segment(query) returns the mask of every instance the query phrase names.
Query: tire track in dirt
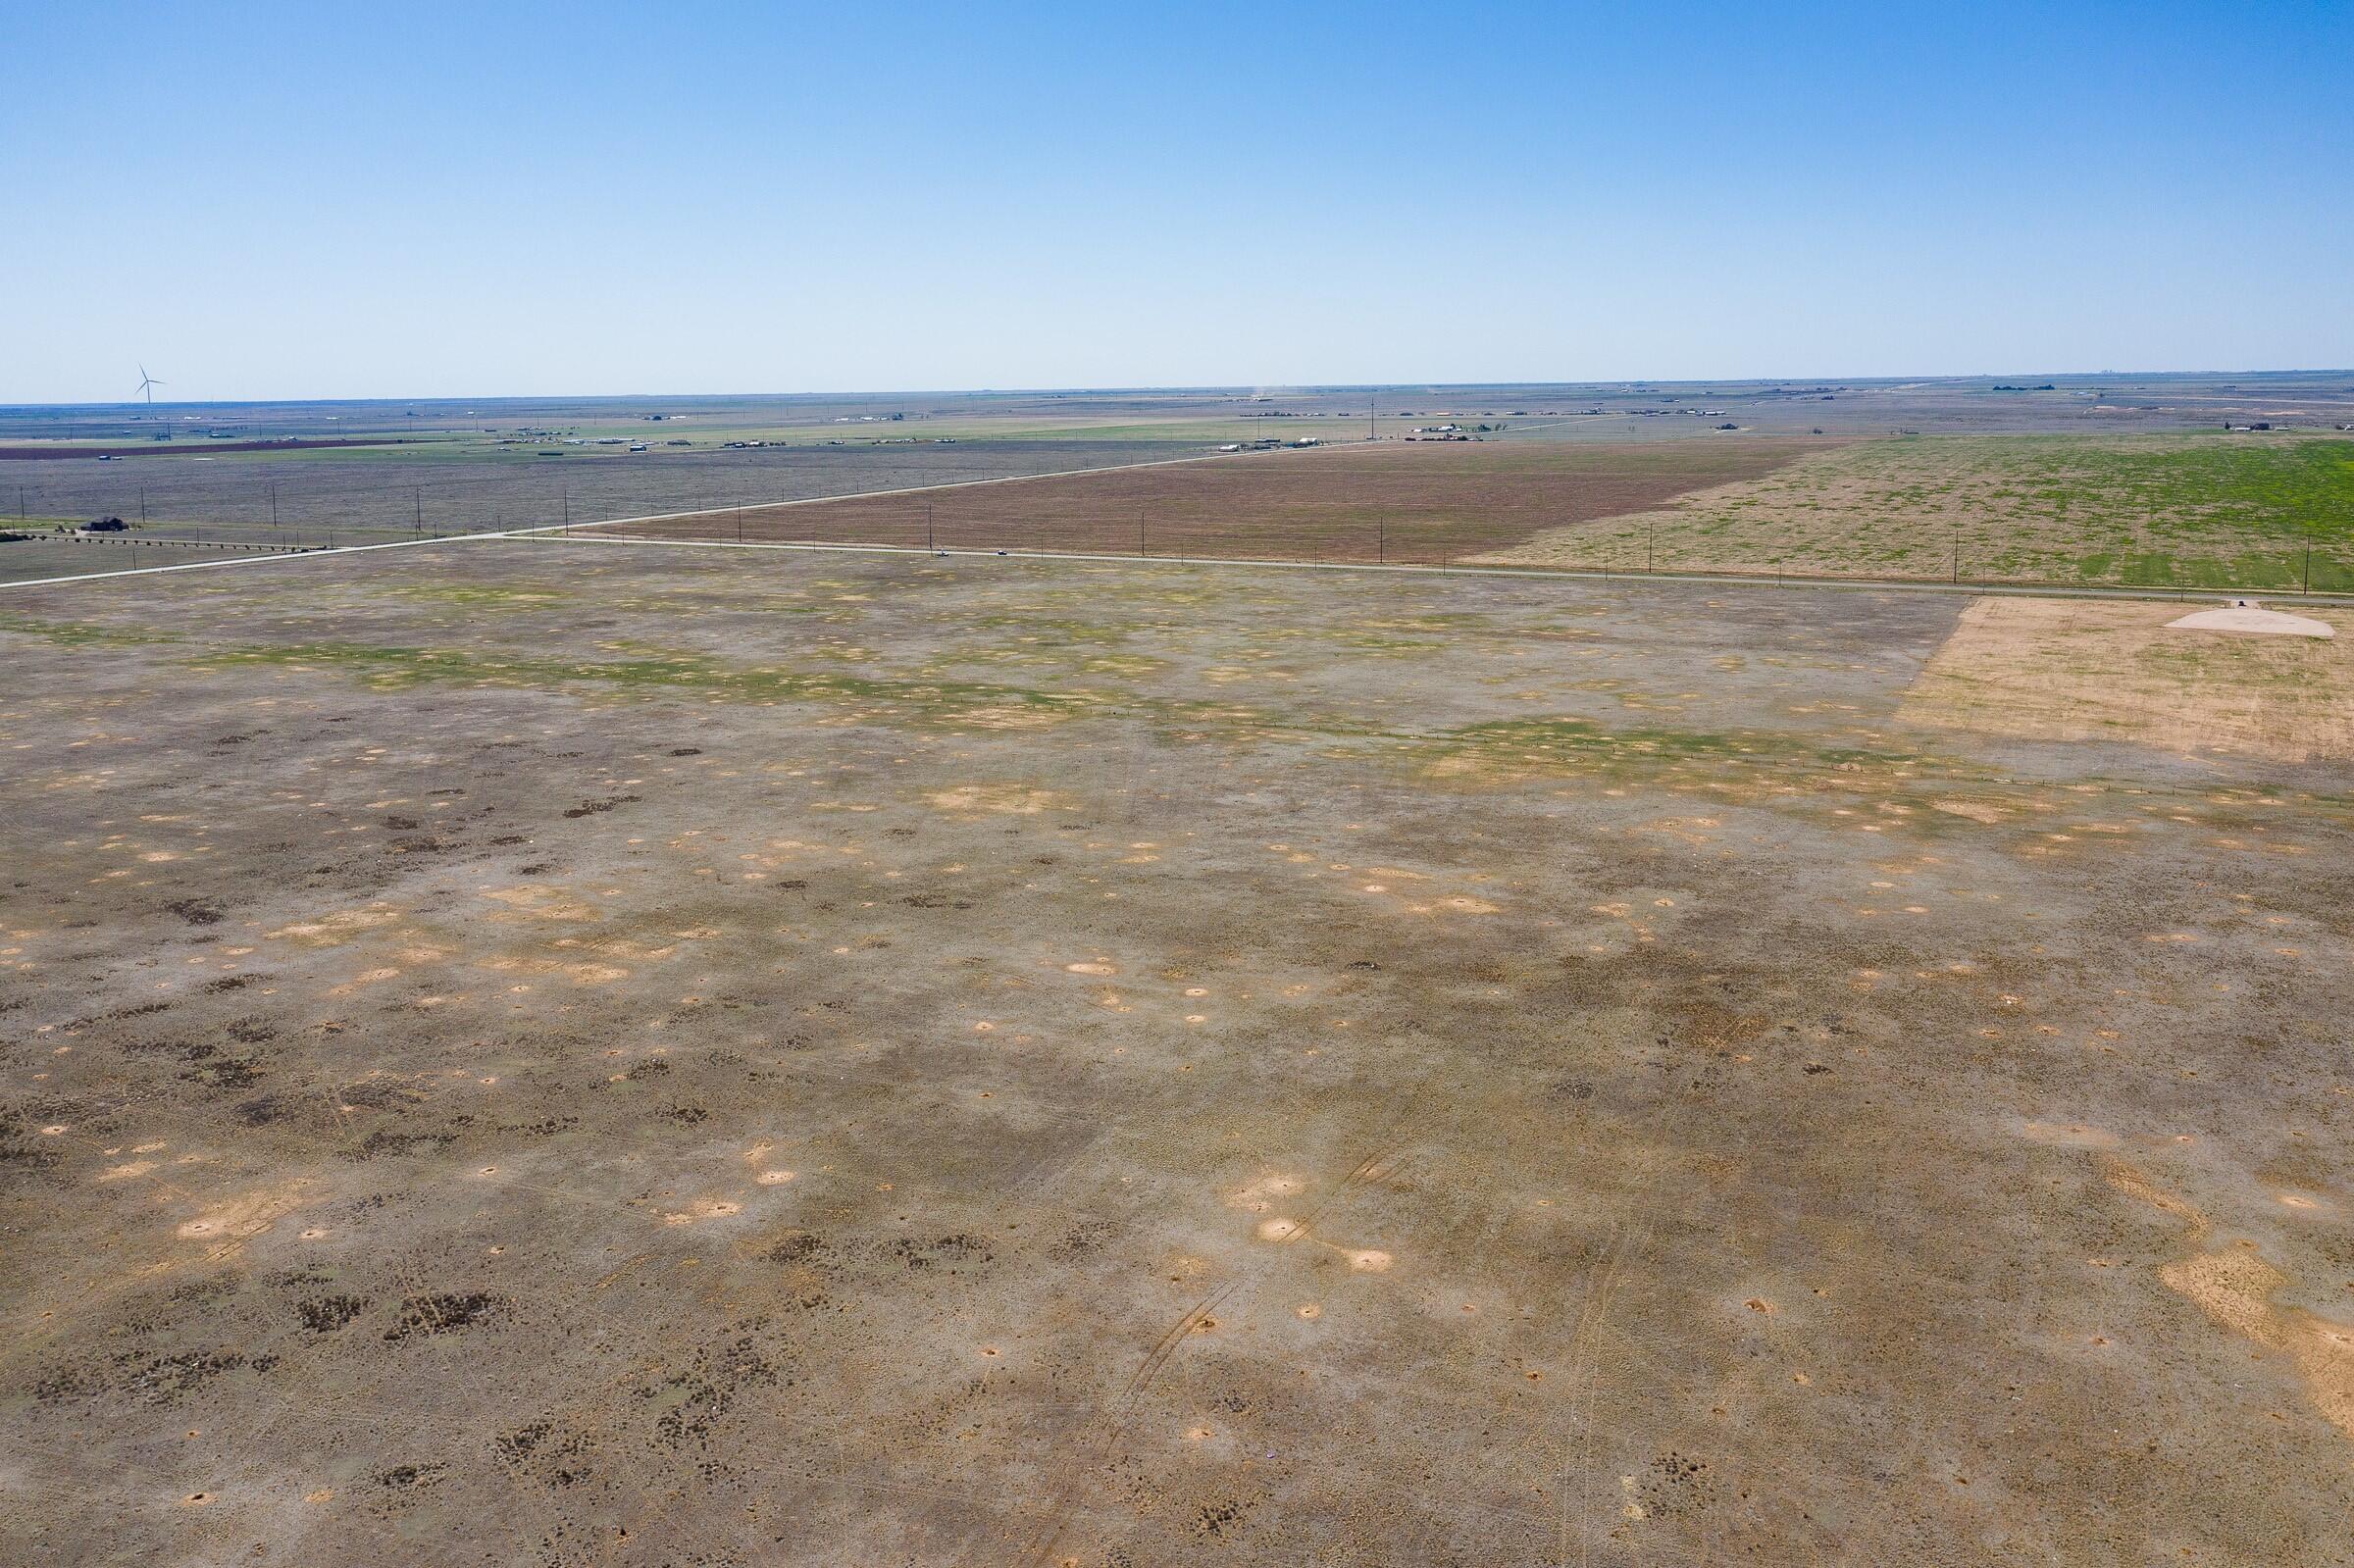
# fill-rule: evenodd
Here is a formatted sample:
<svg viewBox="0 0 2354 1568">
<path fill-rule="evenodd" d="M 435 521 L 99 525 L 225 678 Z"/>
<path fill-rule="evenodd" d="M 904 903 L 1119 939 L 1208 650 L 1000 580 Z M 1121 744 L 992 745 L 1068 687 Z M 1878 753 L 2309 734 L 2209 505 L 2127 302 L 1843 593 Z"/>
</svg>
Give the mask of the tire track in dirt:
<svg viewBox="0 0 2354 1568">
<path fill-rule="evenodd" d="M 1375 1141 L 1375 1152 L 1362 1159 L 1336 1183 L 1292 1229 L 1272 1239 L 1272 1251 L 1196 1302 L 1159 1336 L 1117 1394 L 1072 1434 L 1069 1445 L 1095 1452 L 1099 1463 L 1118 1457 L 1140 1404 L 1187 1338 L 1214 1320 L 1213 1314 L 1283 1260 L 1292 1244 L 1313 1233 L 1324 1217 L 1345 1198 L 1392 1173 L 1410 1139 L 1401 1136 L 1410 1128 L 1418 1087 L 1407 1094 L 1407 1105 Z M 1035 1566 L 1046 1563 L 1063 1536 L 1079 1504 L 1091 1468 L 1067 1467 L 1038 1526 L 1020 1551 L 1019 1561 Z M 1100 1432 L 1100 1442 L 1088 1441 Z"/>
</svg>

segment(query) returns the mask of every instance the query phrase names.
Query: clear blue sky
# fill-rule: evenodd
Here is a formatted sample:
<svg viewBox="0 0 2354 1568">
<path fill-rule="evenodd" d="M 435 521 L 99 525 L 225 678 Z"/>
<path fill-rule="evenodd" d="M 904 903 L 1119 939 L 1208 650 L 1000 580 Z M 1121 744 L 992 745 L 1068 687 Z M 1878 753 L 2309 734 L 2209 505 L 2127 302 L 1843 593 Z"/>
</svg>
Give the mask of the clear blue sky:
<svg viewBox="0 0 2354 1568">
<path fill-rule="evenodd" d="M 120 400 L 144 363 L 190 399 L 1898 374 L 2354 366 L 2354 4 L 1350 6 L 110 6 L 0 1 L 0 401 Z"/>
</svg>

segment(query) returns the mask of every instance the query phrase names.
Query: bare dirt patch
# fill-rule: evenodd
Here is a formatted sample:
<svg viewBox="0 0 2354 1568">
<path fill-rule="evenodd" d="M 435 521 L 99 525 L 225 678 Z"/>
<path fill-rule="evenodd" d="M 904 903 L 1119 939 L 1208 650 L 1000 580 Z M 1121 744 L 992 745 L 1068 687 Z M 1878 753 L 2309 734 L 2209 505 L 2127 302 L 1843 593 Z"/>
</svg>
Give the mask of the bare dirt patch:
<svg viewBox="0 0 2354 1568">
<path fill-rule="evenodd" d="M 910 494 L 858 497 L 813 505 L 744 509 L 740 530 L 735 516 L 632 527 L 626 531 L 653 536 L 770 542 L 854 542 L 915 548 L 1040 550 L 1253 559 L 1427 563 L 1506 548 L 1552 529 L 1646 509 L 1693 489 L 1765 474 L 1825 443 L 1803 438 L 1724 440 L 1690 438 L 1670 441 L 1345 445 Z"/>
</svg>

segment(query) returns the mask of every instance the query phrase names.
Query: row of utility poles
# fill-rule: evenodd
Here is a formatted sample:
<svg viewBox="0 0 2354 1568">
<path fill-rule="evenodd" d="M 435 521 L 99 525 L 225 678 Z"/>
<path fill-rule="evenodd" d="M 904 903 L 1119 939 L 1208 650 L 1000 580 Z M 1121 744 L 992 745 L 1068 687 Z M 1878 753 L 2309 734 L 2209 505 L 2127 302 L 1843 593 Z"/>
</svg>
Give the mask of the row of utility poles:
<svg viewBox="0 0 2354 1568">
<path fill-rule="evenodd" d="M 2311 592 L 2314 543 L 2309 537 L 2302 542 L 2298 591 Z M 940 553 L 935 503 L 928 495 L 925 501 L 926 551 Z M 1140 507 L 1137 513 L 1138 557 L 1151 559 L 1148 508 Z M 1657 574 L 1657 522 L 1648 520 L 1644 541 L 1646 574 Z M 1962 582 L 1960 540 L 1958 531 L 1949 535 L 1949 582 L 1958 586 Z M 274 532 L 281 531 L 279 482 L 274 480 L 267 484 L 270 524 Z M 1375 514 L 1376 564 L 1387 565 L 1387 517 Z M 412 486 L 412 537 L 424 536 L 422 486 Z M 138 516 L 142 530 L 150 524 L 147 485 L 138 486 Z M 28 520 L 27 486 L 19 484 L 17 496 L 20 526 Z M 743 503 L 740 498 L 734 505 L 736 539 L 744 542 Z M 569 485 L 560 492 L 562 528 L 572 527 Z M 1368 439 L 1375 439 L 1374 409 L 1368 404 Z M 1311 552 L 1316 564 L 1321 564 L 1321 540 L 1311 540 Z M 1776 581 L 1787 580 L 1782 561 L 1773 563 Z M 1451 565 L 1451 556 L 1441 553 L 1441 569 Z M 500 528 L 502 514 L 494 511 L 493 530 Z M 814 515 L 810 542 L 816 542 Z M 334 537 L 331 528 L 328 534 L 331 545 Z M 298 530 L 294 544 L 301 545 Z"/>
</svg>

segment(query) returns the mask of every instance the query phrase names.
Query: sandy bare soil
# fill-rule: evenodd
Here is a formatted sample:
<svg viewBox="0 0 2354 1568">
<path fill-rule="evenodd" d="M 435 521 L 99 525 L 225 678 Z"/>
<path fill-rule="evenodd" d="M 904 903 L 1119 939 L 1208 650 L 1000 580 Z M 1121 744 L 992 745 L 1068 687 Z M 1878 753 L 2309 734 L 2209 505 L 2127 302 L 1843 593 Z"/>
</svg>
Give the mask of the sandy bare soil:
<svg viewBox="0 0 2354 1568">
<path fill-rule="evenodd" d="M 2353 1486 L 2354 1189 L 2342 999 L 2354 936 L 2347 763 L 2144 744 L 2140 729 L 2008 734 L 1923 722 L 1919 706 L 1988 634 L 1956 597 L 517 542 L 434 547 L 0 594 L 6 904 L 0 959 L 0 1494 L 14 1556 L 34 1563 L 1052 1564 L 2343 1563 Z"/>
</svg>

